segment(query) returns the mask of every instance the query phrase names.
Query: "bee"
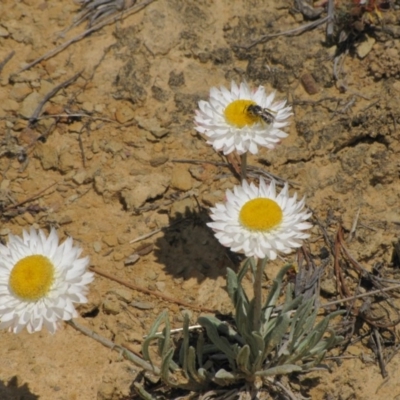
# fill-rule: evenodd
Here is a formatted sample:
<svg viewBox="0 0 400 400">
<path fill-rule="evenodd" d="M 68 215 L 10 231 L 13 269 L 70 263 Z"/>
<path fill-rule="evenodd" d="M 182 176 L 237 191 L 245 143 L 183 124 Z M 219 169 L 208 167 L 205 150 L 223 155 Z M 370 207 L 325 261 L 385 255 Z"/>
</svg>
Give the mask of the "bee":
<svg viewBox="0 0 400 400">
<path fill-rule="evenodd" d="M 265 123 L 270 124 L 274 122 L 275 120 L 275 112 L 267 108 L 262 108 L 261 106 L 254 104 L 251 105 L 247 107 L 247 112 L 252 115 L 258 117 L 260 117 Z"/>
</svg>

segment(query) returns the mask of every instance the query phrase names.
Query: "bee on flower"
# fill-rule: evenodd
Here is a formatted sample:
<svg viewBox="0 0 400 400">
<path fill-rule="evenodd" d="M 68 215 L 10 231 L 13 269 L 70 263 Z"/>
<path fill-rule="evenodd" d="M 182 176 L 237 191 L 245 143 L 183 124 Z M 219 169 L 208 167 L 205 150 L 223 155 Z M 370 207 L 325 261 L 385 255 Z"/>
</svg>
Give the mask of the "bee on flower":
<svg viewBox="0 0 400 400">
<path fill-rule="evenodd" d="M 286 100 L 274 102 L 275 92 L 266 95 L 264 87 L 260 86 L 253 92 L 245 81 L 238 86 L 235 82 L 231 83 L 231 91 L 224 87 L 219 88 L 211 87 L 209 101 L 199 101 L 199 108 L 195 115 L 196 130 L 207 137 L 207 143 L 212 145 L 216 151 L 221 151 L 226 155 L 235 151 L 240 155 L 249 152 L 257 155 L 260 146 L 272 149 L 284 138 L 289 135 L 282 129 L 289 125 L 289 118 L 292 114 L 292 108 L 286 105 Z"/>
</svg>

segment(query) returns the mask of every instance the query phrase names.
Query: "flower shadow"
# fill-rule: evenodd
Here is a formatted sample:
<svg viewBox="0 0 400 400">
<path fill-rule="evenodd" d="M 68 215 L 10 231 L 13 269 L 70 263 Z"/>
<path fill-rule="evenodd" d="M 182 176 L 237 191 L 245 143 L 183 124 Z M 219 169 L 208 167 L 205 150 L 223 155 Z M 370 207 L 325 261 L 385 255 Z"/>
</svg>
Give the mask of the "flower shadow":
<svg viewBox="0 0 400 400">
<path fill-rule="evenodd" d="M 20 387 L 19 385 L 17 376 L 13 376 L 6 384 L 2 381 L 0 381 L 0 400 L 13 400 L 17 399 L 32 400 L 36 400 L 40 397 L 31 392 L 28 387 L 28 384 L 22 384 Z"/>
<path fill-rule="evenodd" d="M 160 264 L 164 265 L 165 272 L 175 278 L 181 278 L 184 280 L 195 279 L 200 282 L 207 278 L 212 279 L 216 279 L 220 276 L 225 276 L 227 267 L 237 270 L 241 257 L 221 245 L 215 237 L 211 229 L 206 224 L 211 221 L 206 210 L 202 208 L 198 210 L 192 207 L 187 206 L 180 212 L 176 212 L 170 217 L 169 226 L 163 229 L 164 235 L 156 240 L 154 254 Z"/>
</svg>

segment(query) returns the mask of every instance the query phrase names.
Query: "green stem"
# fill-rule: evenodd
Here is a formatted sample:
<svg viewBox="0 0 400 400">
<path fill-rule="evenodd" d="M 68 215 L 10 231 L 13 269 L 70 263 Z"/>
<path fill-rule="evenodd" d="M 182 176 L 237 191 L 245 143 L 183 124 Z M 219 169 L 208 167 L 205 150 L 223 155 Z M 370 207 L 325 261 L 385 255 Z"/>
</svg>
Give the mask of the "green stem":
<svg viewBox="0 0 400 400">
<path fill-rule="evenodd" d="M 247 153 L 245 153 L 240 156 L 241 160 L 241 178 L 242 182 L 246 180 L 247 178 Z"/>
<path fill-rule="evenodd" d="M 262 281 L 264 265 L 265 265 L 264 260 L 258 259 L 256 266 L 256 272 L 254 278 L 254 283 L 253 287 L 254 293 L 253 321 L 253 330 L 258 332 L 260 331 L 261 321 L 262 296 Z"/>
</svg>

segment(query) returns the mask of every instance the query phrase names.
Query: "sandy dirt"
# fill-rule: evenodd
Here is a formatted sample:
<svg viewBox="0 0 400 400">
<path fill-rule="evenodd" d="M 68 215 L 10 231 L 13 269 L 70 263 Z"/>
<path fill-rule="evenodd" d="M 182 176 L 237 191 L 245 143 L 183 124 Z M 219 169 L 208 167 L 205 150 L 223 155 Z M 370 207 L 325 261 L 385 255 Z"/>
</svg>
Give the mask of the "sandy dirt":
<svg viewBox="0 0 400 400">
<path fill-rule="evenodd" d="M 19 234 L 30 225 L 47 230 L 54 225 L 62 238 L 72 236 L 90 257 L 92 266 L 125 282 L 189 303 L 184 306 L 135 290 L 98 274 L 90 288 L 89 303 L 79 307 L 79 323 L 111 340 L 139 352 L 143 337 L 160 311 L 168 308 L 173 328 L 181 326 L 184 311 L 190 313 L 193 324 L 199 314 L 198 306 L 226 313 L 231 311 L 225 287 L 225 267 L 238 267 L 237 259 L 220 246 L 206 225 L 209 207 L 224 199 L 225 190 L 239 183 L 231 169 L 217 163 L 227 162 L 196 134 L 193 119 L 198 100 L 208 98 L 209 88 L 247 80 L 252 86 L 263 85 L 269 90 L 277 90 L 277 99 L 288 98 L 295 112 L 288 136 L 274 152 L 262 149 L 259 155 L 250 157 L 249 165 L 293 183 L 291 190 L 307 197 L 307 203 L 333 241 L 341 225 L 349 252 L 368 272 L 378 271 L 395 281 L 399 266 L 391 260 L 400 229 L 399 200 L 400 47 L 399 36 L 400 11 L 383 13 L 386 29 L 370 34 L 376 41 L 362 60 L 353 47 L 339 61 L 334 78 L 334 59 L 337 48 L 326 44 L 324 26 L 293 37 L 280 36 L 247 49 L 241 47 L 267 33 L 291 30 L 307 22 L 290 1 L 270 2 L 258 0 L 212 1 L 157 0 L 144 9 L 99 30 L 21 73 L 24 66 L 85 30 L 84 23 L 66 32 L 80 8 L 72 1 L 2 0 L 0 6 L 0 62 L 15 51 L 0 73 L 0 240 L 5 241 L 9 233 Z M 120 400 L 129 398 L 131 384 L 141 369 L 111 350 L 66 325 L 53 336 L 44 331 L 37 334 L 0 332 L 0 399 L 83 400 L 99 399 Z M 355 332 L 345 331 L 348 346 L 340 352 L 340 359 L 327 360 L 331 372 L 313 372 L 293 382 L 292 390 L 314 399 L 367 400 L 400 399 L 399 363 L 397 326 L 377 327 L 354 315 L 348 320 L 357 322 Z M 338 298 L 332 260 L 320 229 L 316 226 L 307 245 L 317 265 L 326 265 L 321 284 L 322 302 Z M 383 338 L 387 377 L 383 378 L 371 341 L 375 331 Z M 79 77 L 53 95 L 44 105 L 36 125 L 28 121 L 46 94 L 78 73 Z M 352 270 L 344 273 L 352 292 L 357 287 L 359 275 Z M 267 266 L 266 285 L 281 265 L 280 261 Z M 130 242 L 158 229 L 158 233 L 137 242 Z"/>
</svg>

